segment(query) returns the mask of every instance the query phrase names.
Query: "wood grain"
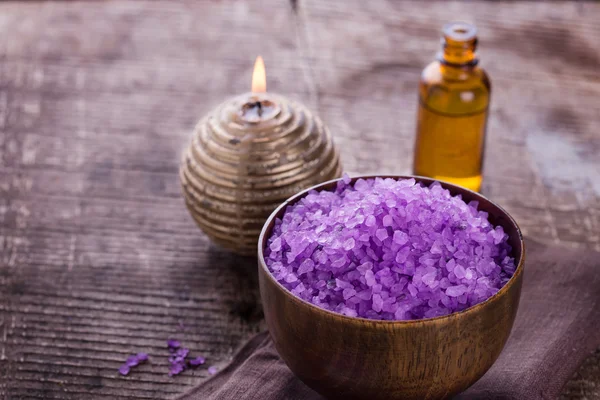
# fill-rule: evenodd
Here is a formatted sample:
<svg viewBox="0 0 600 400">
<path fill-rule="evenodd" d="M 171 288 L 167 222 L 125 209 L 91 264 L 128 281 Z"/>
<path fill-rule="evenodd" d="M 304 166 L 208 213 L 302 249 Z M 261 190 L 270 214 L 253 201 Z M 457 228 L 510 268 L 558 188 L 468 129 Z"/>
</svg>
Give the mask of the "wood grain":
<svg viewBox="0 0 600 400">
<path fill-rule="evenodd" d="M 265 57 L 270 88 L 316 109 L 334 134 L 346 170 L 357 173 L 410 173 L 418 75 L 438 49 L 440 25 L 451 19 L 473 20 L 480 29 L 480 58 L 492 78 L 493 94 L 483 192 L 510 212 L 527 234 L 544 241 L 600 249 L 600 103 L 600 46 L 599 3 L 433 2 L 427 4 L 389 1 L 243 0 L 162 1 L 108 2 L 4 2 L 0 8 L 0 399 L 135 399 L 168 398 L 207 377 L 205 368 L 169 379 L 164 340 L 174 334 L 195 352 L 207 355 L 210 364 L 224 363 L 241 340 L 262 328 L 254 260 L 235 257 L 209 243 L 185 211 L 177 174 L 180 155 L 197 120 L 226 97 L 249 90 L 252 62 L 258 53 Z M 592 355 L 565 389 L 564 399 L 600 399 L 600 354 Z M 147 349 L 153 361 L 123 379 L 116 370 L 129 353 Z"/>
</svg>

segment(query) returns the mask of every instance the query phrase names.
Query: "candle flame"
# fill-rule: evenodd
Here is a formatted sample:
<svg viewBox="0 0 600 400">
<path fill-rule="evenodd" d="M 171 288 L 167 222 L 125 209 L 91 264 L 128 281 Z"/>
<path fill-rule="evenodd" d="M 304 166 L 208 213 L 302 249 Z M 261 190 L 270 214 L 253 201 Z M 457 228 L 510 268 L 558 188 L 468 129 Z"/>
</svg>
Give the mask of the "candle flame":
<svg viewBox="0 0 600 400">
<path fill-rule="evenodd" d="M 261 56 L 258 56 L 255 62 L 252 78 L 252 92 L 266 92 L 266 75 L 264 62 Z"/>
</svg>

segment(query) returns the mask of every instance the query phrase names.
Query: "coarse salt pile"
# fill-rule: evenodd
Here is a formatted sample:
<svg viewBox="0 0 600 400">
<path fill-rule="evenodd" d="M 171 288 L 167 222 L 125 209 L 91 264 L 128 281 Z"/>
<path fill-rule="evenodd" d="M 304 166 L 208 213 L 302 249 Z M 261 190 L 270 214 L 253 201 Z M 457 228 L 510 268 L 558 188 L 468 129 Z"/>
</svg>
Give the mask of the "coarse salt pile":
<svg viewBox="0 0 600 400">
<path fill-rule="evenodd" d="M 312 191 L 297 203 L 287 208 L 282 219 L 277 220 L 265 251 L 266 263 L 274 277 L 295 295 L 322 308 L 353 317 L 389 320 L 407 320 L 435 317 L 466 309 L 491 297 L 508 281 L 515 271 L 514 259 L 510 257 L 511 248 L 502 227 L 489 224 L 487 213 L 477 210 L 477 202 L 465 203 L 460 196 L 453 196 L 437 182 L 426 188 L 411 179 L 358 179 L 353 186 L 346 175 L 338 184 L 336 191 Z"/>
</svg>

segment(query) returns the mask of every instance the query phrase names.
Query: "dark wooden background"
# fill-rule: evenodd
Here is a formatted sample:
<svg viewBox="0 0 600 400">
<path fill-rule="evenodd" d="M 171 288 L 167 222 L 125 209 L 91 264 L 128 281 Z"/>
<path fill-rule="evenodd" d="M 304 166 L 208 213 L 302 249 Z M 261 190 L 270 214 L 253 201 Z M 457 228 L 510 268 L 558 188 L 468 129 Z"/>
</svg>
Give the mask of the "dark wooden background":
<svg viewBox="0 0 600 400">
<path fill-rule="evenodd" d="M 600 249 L 600 3 L 436 2 L 426 4 L 377 0 L 267 0 L 138 1 L 6 2 L 0 6 L 0 399 L 168 399 L 205 379 L 206 369 L 188 372 L 170 379 L 164 340 L 172 334 L 211 364 L 223 365 L 240 342 L 263 327 L 257 291 L 254 260 L 237 257 L 211 245 L 194 225 L 182 202 L 177 172 L 180 155 L 196 120 L 225 97 L 249 90 L 253 59 L 260 53 L 266 60 L 269 89 L 306 102 L 328 123 L 341 150 L 346 170 L 357 173 L 410 173 L 415 122 L 417 80 L 421 69 L 435 57 L 442 23 L 456 19 L 475 21 L 480 29 L 480 56 L 494 82 L 483 191 L 514 215 L 528 235 L 550 243 Z M 565 389 L 564 399 L 600 399 L 600 351 L 590 357 Z M 124 378 L 116 370 L 131 352 L 147 350 L 153 361 Z"/>
</svg>

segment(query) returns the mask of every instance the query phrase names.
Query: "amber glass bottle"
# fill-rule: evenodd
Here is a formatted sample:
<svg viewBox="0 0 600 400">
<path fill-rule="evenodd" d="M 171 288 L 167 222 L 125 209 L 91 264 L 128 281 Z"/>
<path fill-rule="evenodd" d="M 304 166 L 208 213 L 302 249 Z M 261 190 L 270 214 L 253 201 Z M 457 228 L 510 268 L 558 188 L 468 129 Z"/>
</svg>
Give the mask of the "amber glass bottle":
<svg viewBox="0 0 600 400">
<path fill-rule="evenodd" d="M 451 23 L 443 27 L 442 49 L 437 60 L 428 65 L 422 72 L 419 87 L 419 103 L 413 172 L 417 175 L 427 176 L 457 184 L 476 191 L 480 190 L 481 184 L 487 119 L 491 90 L 489 78 L 483 69 L 479 67 L 476 52 L 477 39 L 475 26 L 464 23 Z"/>
</svg>

